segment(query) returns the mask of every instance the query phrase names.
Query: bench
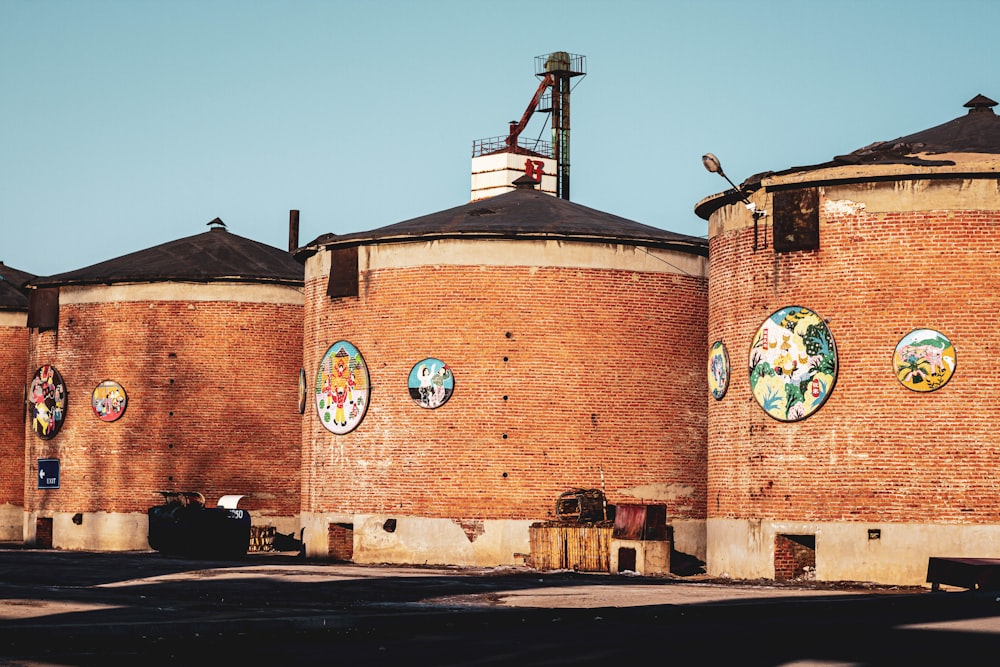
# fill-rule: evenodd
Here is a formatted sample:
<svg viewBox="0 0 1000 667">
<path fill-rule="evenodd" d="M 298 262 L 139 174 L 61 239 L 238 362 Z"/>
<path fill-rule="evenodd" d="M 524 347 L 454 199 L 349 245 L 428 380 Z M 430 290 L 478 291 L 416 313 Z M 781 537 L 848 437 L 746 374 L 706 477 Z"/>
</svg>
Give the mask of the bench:
<svg viewBox="0 0 1000 667">
<path fill-rule="evenodd" d="M 1000 559 L 994 558 L 967 558 L 945 557 L 930 557 L 928 563 L 927 582 L 932 584 L 932 591 L 939 591 L 942 584 L 974 590 L 1000 590 Z"/>
</svg>

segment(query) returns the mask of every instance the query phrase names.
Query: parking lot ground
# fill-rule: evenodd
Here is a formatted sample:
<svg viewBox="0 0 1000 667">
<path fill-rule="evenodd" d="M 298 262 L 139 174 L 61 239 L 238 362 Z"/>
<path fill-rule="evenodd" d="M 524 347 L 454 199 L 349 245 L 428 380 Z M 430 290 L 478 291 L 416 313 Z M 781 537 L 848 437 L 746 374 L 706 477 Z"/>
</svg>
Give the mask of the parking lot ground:
<svg viewBox="0 0 1000 667">
<path fill-rule="evenodd" d="M 169 558 L 154 552 L 103 553 L 0 549 L 0 660 L 7 665 L 315 664 L 548 665 L 608 664 L 612 661 L 640 659 L 676 660 L 683 655 L 710 664 L 773 665 L 992 664 L 1000 645 L 1000 593 L 954 590 L 932 592 L 926 587 L 884 587 L 848 582 L 745 582 L 693 577 L 648 577 L 507 568 L 400 567 L 307 561 L 288 554 L 253 554 L 237 561 L 206 561 Z"/>
</svg>

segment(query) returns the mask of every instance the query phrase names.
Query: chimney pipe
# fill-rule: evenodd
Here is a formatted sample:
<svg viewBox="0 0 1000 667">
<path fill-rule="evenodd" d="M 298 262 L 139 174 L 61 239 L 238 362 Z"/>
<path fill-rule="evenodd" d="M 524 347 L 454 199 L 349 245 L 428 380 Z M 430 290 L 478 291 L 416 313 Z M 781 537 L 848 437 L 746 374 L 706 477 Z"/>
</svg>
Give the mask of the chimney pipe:
<svg viewBox="0 0 1000 667">
<path fill-rule="evenodd" d="M 299 210 L 293 210 L 295 209 L 289 211 L 289 235 L 288 240 L 289 246 L 288 251 L 291 253 L 295 251 L 298 247 L 299 241 Z"/>
</svg>

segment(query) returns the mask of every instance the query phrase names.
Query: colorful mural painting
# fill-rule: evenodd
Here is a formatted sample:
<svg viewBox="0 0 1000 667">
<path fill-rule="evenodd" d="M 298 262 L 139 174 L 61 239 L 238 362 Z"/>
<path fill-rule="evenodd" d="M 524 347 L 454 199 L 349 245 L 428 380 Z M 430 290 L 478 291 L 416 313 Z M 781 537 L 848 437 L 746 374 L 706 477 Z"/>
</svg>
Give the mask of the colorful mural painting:
<svg viewBox="0 0 1000 667">
<path fill-rule="evenodd" d="M 409 374 L 408 387 L 410 397 L 419 405 L 424 408 L 434 409 L 439 407 L 448 401 L 454 391 L 454 378 L 450 368 L 441 360 L 433 358 L 427 358 L 414 365 Z"/>
<path fill-rule="evenodd" d="M 711 394 L 715 399 L 720 400 L 724 397 L 728 388 L 730 373 L 730 362 L 727 349 L 722 341 L 716 341 L 711 346 L 708 359 L 708 380 Z"/>
<path fill-rule="evenodd" d="M 370 387 L 370 381 L 367 367 L 358 349 L 347 341 L 338 341 L 330 347 L 320 362 L 317 372 L 314 390 L 318 415 L 324 427 L 335 434 L 345 434 L 353 430 L 363 419 L 367 410 Z"/>
<path fill-rule="evenodd" d="M 928 329 L 917 329 L 904 336 L 896 346 L 893 356 L 893 366 L 896 377 L 905 387 L 914 391 L 925 392 L 933 391 L 942 387 L 952 378 L 957 362 L 956 352 L 950 340 L 939 331 Z"/>
<path fill-rule="evenodd" d="M 64 381 L 58 371 L 52 365 L 44 365 L 35 372 L 30 388 L 28 398 L 32 429 L 40 438 L 49 439 L 57 434 L 65 418 L 66 412 L 66 389 Z"/>
<path fill-rule="evenodd" d="M 114 381 L 106 380 L 98 384 L 93 391 L 91 404 L 95 415 L 103 421 L 112 422 L 120 418 L 123 414 L 127 405 L 127 397 L 126 393 L 120 384 Z"/>
<path fill-rule="evenodd" d="M 749 357 L 750 388 L 759 405 L 772 417 L 781 421 L 797 421 L 808 417 L 819 409 L 832 392 L 837 374 L 837 354 L 832 334 L 823 319 L 810 309 L 797 306 L 790 306 L 773 313 L 760 327 L 753 340 Z"/>
<path fill-rule="evenodd" d="M 304 414 L 307 401 L 307 382 L 305 370 L 304 368 L 300 368 L 298 380 L 298 411 L 300 415 Z"/>
</svg>

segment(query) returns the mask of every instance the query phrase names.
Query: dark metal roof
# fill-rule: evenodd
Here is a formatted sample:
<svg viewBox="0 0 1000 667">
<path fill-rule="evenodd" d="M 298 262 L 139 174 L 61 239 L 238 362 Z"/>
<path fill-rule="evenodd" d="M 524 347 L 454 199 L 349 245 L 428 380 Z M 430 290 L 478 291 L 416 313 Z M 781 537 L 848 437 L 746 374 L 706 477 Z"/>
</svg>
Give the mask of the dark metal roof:
<svg viewBox="0 0 1000 667">
<path fill-rule="evenodd" d="M 876 142 L 845 155 L 836 156 L 830 161 L 812 165 L 793 167 L 779 171 L 768 171 L 753 175 L 740 184 L 740 191 L 731 190 L 700 202 L 695 211 L 700 218 L 708 219 L 712 212 L 725 205 L 741 201 L 742 193 L 758 190 L 765 178 L 839 167 L 871 165 L 905 165 L 925 167 L 956 166 L 956 161 L 950 158 L 958 154 L 1000 154 L 1000 117 L 991 109 L 999 103 L 980 94 L 962 105 L 970 110 L 966 114 L 940 125 L 888 141 Z M 942 159 L 930 159 L 928 155 L 948 155 Z"/>
<path fill-rule="evenodd" d="M 937 126 L 888 141 L 877 142 L 861 148 L 848 154 L 834 157 L 832 161 L 807 167 L 790 168 L 773 174 L 781 174 L 848 165 L 879 164 L 898 164 L 920 166 L 950 166 L 955 164 L 954 160 L 945 159 L 939 160 L 928 159 L 919 155 L 952 154 L 957 153 L 1000 154 L 1000 119 L 992 109 L 998 103 L 980 94 L 964 105 L 969 111 L 964 115 Z"/>
<path fill-rule="evenodd" d="M 551 239 L 627 244 L 670 248 L 696 255 L 707 256 L 709 243 L 703 238 L 674 233 L 603 212 L 528 188 L 519 188 L 491 198 L 479 200 L 460 206 L 368 231 L 343 235 L 329 234 L 321 236 L 295 253 L 302 260 L 324 247 L 449 238 Z"/>
<path fill-rule="evenodd" d="M 105 284 L 143 282 L 233 282 L 266 283 L 299 286 L 304 285 L 304 267 L 287 252 L 228 232 L 217 218 L 210 223 L 219 225 L 204 233 L 176 240 L 77 270 L 32 280 L 30 284 L 35 287 L 51 287 L 67 285 Z"/>
<path fill-rule="evenodd" d="M 24 286 L 34 275 L 9 267 L 0 260 L 0 310 L 26 311 L 28 307 L 28 298 Z"/>
</svg>

